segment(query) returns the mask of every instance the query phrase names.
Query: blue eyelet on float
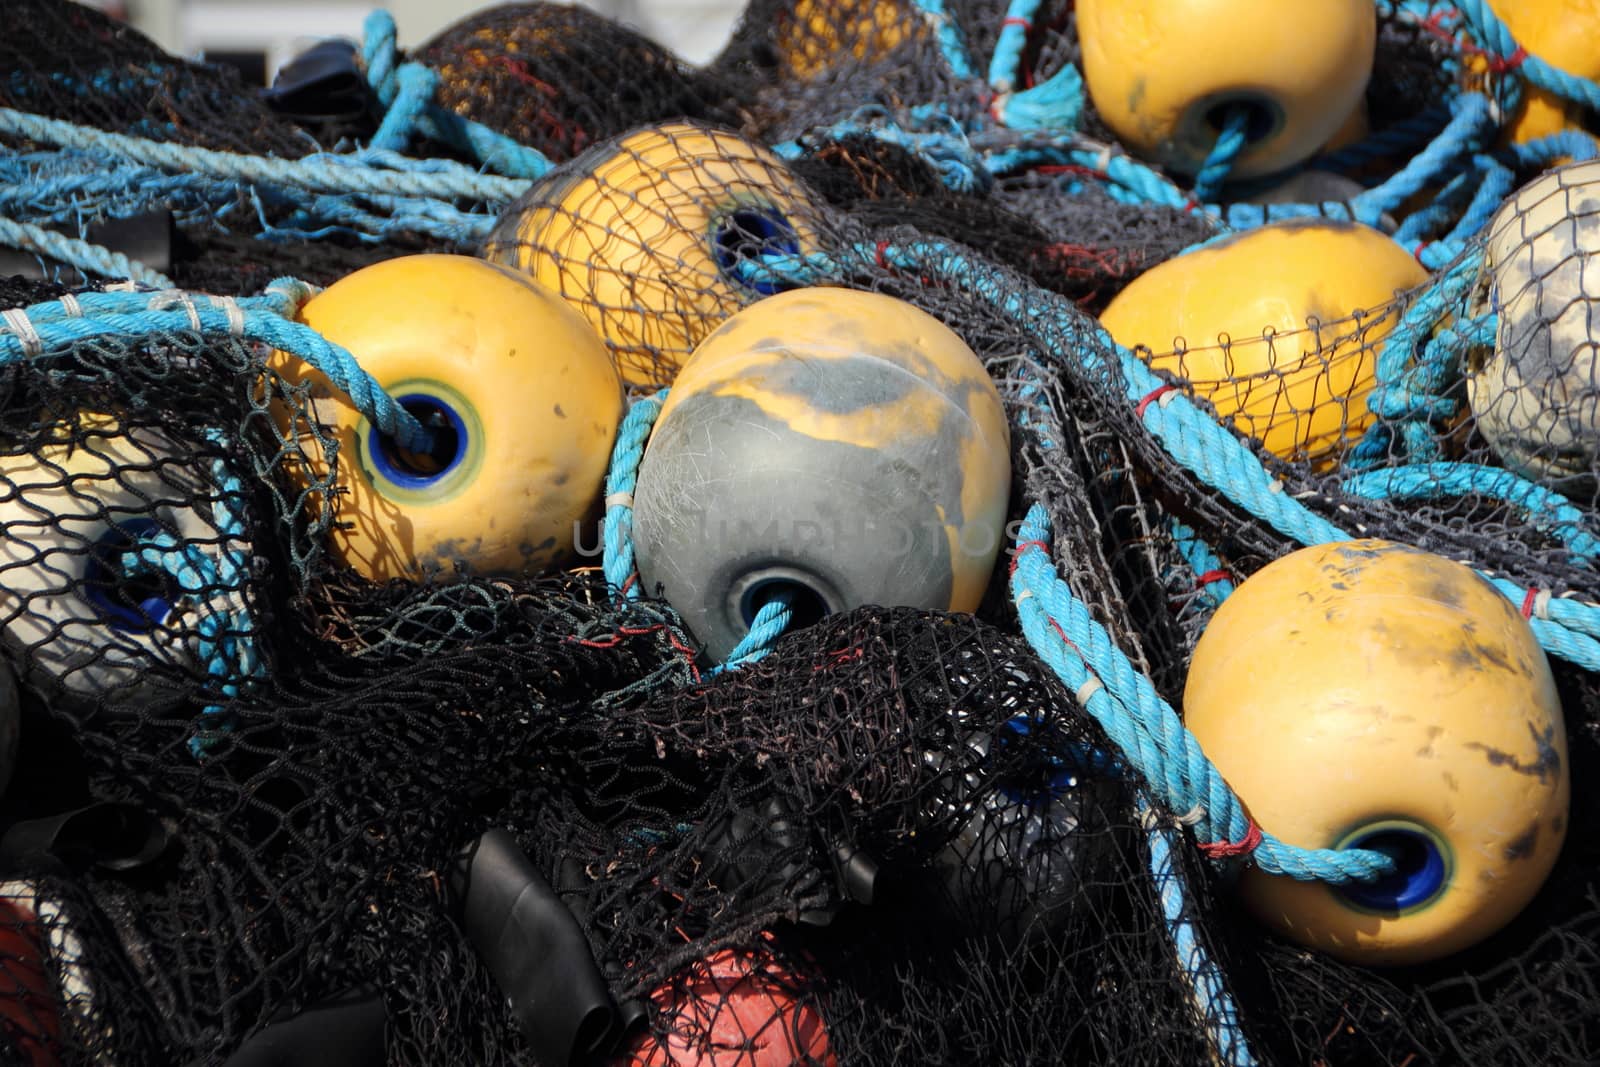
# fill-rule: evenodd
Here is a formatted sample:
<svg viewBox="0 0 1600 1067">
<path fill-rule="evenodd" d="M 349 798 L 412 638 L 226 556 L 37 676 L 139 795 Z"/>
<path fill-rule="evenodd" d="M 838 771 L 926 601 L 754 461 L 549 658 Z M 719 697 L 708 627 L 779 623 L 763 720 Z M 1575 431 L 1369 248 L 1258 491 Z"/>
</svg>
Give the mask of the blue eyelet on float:
<svg viewBox="0 0 1600 1067">
<path fill-rule="evenodd" d="M 475 462 L 481 460 L 481 455 L 476 455 L 476 439 L 458 408 L 435 394 L 412 392 L 397 397 L 397 403 L 433 433 L 433 445 L 426 454 L 408 451 L 370 425 L 366 427 L 364 456 L 377 475 L 404 490 L 424 490 L 434 486 L 452 474 L 470 457 Z"/>
<path fill-rule="evenodd" d="M 349 352 L 381 387 L 434 432 L 426 451 L 406 451 L 385 436 L 322 374 L 289 352 L 274 353 L 273 365 L 288 382 L 309 382 L 313 417 L 333 430 L 340 445 L 338 524 L 328 537 L 333 555 L 373 581 L 447 575 L 462 567 L 483 576 L 540 572 L 561 564 L 573 549 L 575 531 L 596 512 L 606 463 L 622 412 L 622 388 L 599 336 L 561 297 L 516 271 L 464 256 L 423 254 L 382 261 L 339 280 L 301 307 L 299 320 Z M 322 445 L 301 438 L 307 476 L 324 481 L 335 475 Z M 274 413 L 284 430 L 302 435 L 296 415 L 280 405 Z"/>
<path fill-rule="evenodd" d="M 1395 871 L 1371 883 L 1354 883 L 1340 887 L 1339 892 L 1354 905 L 1376 912 L 1391 913 L 1404 912 L 1425 906 L 1438 898 L 1447 885 L 1451 874 L 1447 848 L 1438 837 L 1416 823 L 1404 820 L 1395 820 L 1367 825 L 1336 846 L 1342 849 L 1361 849 L 1381 852 L 1395 860 Z"/>
<path fill-rule="evenodd" d="M 738 269 L 740 263 L 770 255 L 798 255 L 801 250 L 800 236 L 796 228 L 775 205 L 741 205 L 730 213 L 717 216 L 714 220 L 709 238 L 719 273 L 729 282 L 764 296 L 774 295 L 791 287 L 769 277 L 750 278 Z"/>
<path fill-rule="evenodd" d="M 151 519 L 130 519 L 118 522 L 96 542 L 88 559 L 81 592 L 87 602 L 96 609 L 113 629 L 125 633 L 146 633 L 168 620 L 182 595 L 170 573 L 141 559 L 130 569 L 120 559 L 126 553 L 139 550 L 139 543 L 162 531 L 160 525 Z"/>
</svg>

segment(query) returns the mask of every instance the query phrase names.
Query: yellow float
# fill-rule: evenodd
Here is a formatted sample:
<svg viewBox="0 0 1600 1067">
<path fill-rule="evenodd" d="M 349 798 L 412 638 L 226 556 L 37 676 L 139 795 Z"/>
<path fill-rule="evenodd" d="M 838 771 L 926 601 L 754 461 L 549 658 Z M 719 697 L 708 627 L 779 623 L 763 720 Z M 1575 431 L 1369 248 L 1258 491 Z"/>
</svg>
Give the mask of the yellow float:
<svg viewBox="0 0 1600 1067">
<path fill-rule="evenodd" d="M 1389 305 L 1397 292 L 1425 283 L 1429 274 L 1392 240 L 1372 228 L 1349 223 L 1309 220 L 1272 224 L 1229 237 L 1167 261 L 1136 278 L 1104 311 L 1100 320 L 1118 343 L 1141 351 L 1153 367 L 1187 380 L 1195 394 L 1212 402 L 1219 415 L 1284 459 L 1325 462 L 1373 420 L 1364 398 L 1373 386 L 1380 343 L 1396 322 Z"/>
<path fill-rule="evenodd" d="M 739 643 L 762 606 L 780 592 L 791 596 L 799 623 L 866 604 L 973 611 L 984 594 L 999 547 L 1010 485 L 1009 430 L 998 392 L 974 353 L 952 330 L 913 306 L 882 294 L 823 288 L 784 292 L 736 315 L 703 342 L 685 366 L 661 412 L 641 462 L 634 502 L 634 535 L 640 577 L 647 592 L 664 594 L 711 656 L 720 660 Z"/>
<path fill-rule="evenodd" d="M 483 248 L 486 259 L 522 271 L 569 301 L 604 337 L 625 385 L 648 387 L 668 384 L 696 344 L 733 312 L 776 291 L 773 279 L 743 273 L 740 263 L 767 254 L 816 252 L 815 208 L 806 190 L 768 150 L 733 132 L 682 122 L 644 128 L 595 148 L 536 183 L 503 213 Z"/>
<path fill-rule="evenodd" d="M 288 380 L 310 382 L 314 414 L 337 435 L 340 459 L 338 520 L 330 540 L 337 556 L 369 579 L 416 578 L 464 564 L 480 574 L 538 571 L 559 563 L 573 546 L 575 526 L 594 510 L 622 409 L 622 390 L 602 344 L 585 321 L 555 295 L 513 271 L 465 256 L 415 255 L 381 262 L 343 278 L 303 305 L 301 321 L 350 352 L 379 385 L 435 433 L 435 447 L 428 454 L 409 453 L 381 434 L 321 374 L 291 355 L 276 353 L 274 365 Z M 302 441 L 314 478 L 327 478 L 328 466 L 314 445 Z"/>
<path fill-rule="evenodd" d="M 797 0 L 792 9 L 779 15 L 775 38 L 781 69 L 790 76 L 801 79 L 812 78 L 836 63 L 843 54 L 859 61 L 871 61 L 883 57 L 908 38 L 915 14 L 904 0 Z"/>
<path fill-rule="evenodd" d="M 1229 108 L 1244 107 L 1249 114 L 1248 143 L 1233 165 L 1235 178 L 1258 177 L 1286 169 L 1310 157 L 1341 130 L 1361 100 L 1374 66 L 1377 15 L 1369 0 L 1317 0 L 1313 3 L 1285 4 L 1278 0 L 1078 0 L 1076 11 L 1085 81 L 1097 112 L 1130 150 L 1176 172 L 1194 175 L 1212 150 Z"/>
<path fill-rule="evenodd" d="M 1544 652 L 1515 606 L 1464 565 L 1399 544 L 1369 540 L 1322 545 L 1294 552 L 1256 573 L 1222 604 L 1196 647 L 1184 696 L 1185 722 L 1262 828 L 1292 845 L 1318 849 L 1365 848 L 1389 853 L 1399 869 L 1378 883 L 1340 888 L 1247 870 L 1241 887 L 1253 911 L 1272 928 L 1303 944 L 1345 959 L 1370 964 L 1410 964 L 1446 956 L 1489 936 L 1520 912 L 1545 882 L 1565 837 L 1569 798 L 1568 763 L 1562 711 Z"/>
</svg>

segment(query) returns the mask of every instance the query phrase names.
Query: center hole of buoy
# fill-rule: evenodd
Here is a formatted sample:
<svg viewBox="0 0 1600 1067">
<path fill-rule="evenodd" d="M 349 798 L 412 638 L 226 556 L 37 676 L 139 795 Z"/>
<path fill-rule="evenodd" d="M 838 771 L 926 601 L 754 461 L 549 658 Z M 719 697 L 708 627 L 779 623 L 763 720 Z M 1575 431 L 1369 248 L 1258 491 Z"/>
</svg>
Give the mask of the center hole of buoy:
<svg viewBox="0 0 1600 1067">
<path fill-rule="evenodd" d="M 771 578 L 753 584 L 741 597 L 740 613 L 746 627 L 751 627 L 763 607 L 787 595 L 791 613 L 791 621 L 785 630 L 790 632 L 811 626 L 831 614 L 823 596 L 803 582 L 789 578 Z"/>
<path fill-rule="evenodd" d="M 165 621 L 182 595 L 175 578 L 153 562 L 144 560 L 127 561 L 127 554 L 138 552 L 139 546 L 162 528 L 152 519 L 136 519 L 122 522 L 102 536 L 91 549 L 84 580 L 84 595 L 101 616 L 115 629 L 127 632 L 147 632 Z"/>
<path fill-rule="evenodd" d="M 1340 887 L 1339 892 L 1360 907 L 1376 911 L 1402 911 L 1427 903 L 1443 889 L 1446 881 L 1446 864 L 1436 842 L 1419 828 L 1387 827 L 1356 836 L 1343 847 L 1375 851 L 1388 855 L 1395 863 L 1395 871 L 1371 883 L 1353 883 Z"/>
<path fill-rule="evenodd" d="M 1217 103 L 1207 110 L 1204 121 L 1219 135 L 1227 124 L 1230 114 L 1240 110 L 1244 113 L 1247 143 L 1252 143 L 1265 139 L 1274 132 L 1278 124 L 1275 110 L 1262 100 L 1249 98 L 1237 98 Z"/>
<path fill-rule="evenodd" d="M 369 447 L 374 463 L 384 476 L 397 483 L 412 487 L 426 485 L 438 480 L 459 464 L 467 448 L 467 431 L 461 415 L 437 397 L 416 394 L 398 398 L 398 404 L 415 418 L 432 436 L 426 451 L 404 448 L 393 438 L 373 432 Z"/>
<path fill-rule="evenodd" d="M 759 263 L 764 256 L 795 255 L 800 251 L 798 234 L 786 217 L 775 209 L 750 207 L 737 210 L 720 218 L 712 235 L 715 259 L 723 275 L 740 286 L 765 295 L 772 295 L 791 287 L 770 276 L 753 276 L 739 267 L 741 263 L 754 262 Z"/>
</svg>

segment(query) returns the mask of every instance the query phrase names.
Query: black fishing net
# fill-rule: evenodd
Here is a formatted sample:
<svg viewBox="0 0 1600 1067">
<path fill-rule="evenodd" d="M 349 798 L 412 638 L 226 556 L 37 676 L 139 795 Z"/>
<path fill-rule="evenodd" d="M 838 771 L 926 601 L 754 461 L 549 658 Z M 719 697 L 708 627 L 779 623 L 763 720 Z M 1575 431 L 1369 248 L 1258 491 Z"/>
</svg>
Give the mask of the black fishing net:
<svg viewBox="0 0 1600 1067">
<path fill-rule="evenodd" d="M 436 71 L 440 82 L 433 98 L 443 108 L 502 133 L 556 161 L 567 160 L 599 142 L 648 122 L 684 117 L 732 120 L 731 99 L 724 87 L 648 39 L 582 6 L 550 3 L 503 4 L 457 22 L 415 50 L 414 57 Z"/>
<path fill-rule="evenodd" d="M 232 68 L 194 63 L 169 55 L 129 26 L 84 5 L 56 0 L 17 0 L 6 7 L 7 32 L 0 53 L 0 69 L 6 73 L 0 85 L 0 106 L 111 132 L 163 142 L 295 159 L 317 149 L 315 143 L 291 121 L 276 114 L 244 84 Z"/>
<path fill-rule="evenodd" d="M 1566 846 L 1553 874 L 1521 917 L 1474 948 L 1430 965 L 1381 969 L 1340 962 L 1276 939 L 1237 902 L 1237 864 L 1208 862 L 1083 705 L 1022 637 L 1003 552 L 975 615 L 864 606 L 788 632 L 763 659 L 714 674 L 669 604 L 618 598 L 597 569 L 374 583 L 329 554 L 329 532 L 348 519 L 350 457 L 262 347 L 223 332 L 137 328 L 71 341 L 49 326 L 100 296 L 78 275 L 0 280 L 8 339 L 23 349 L 0 373 L 0 582 L 5 663 L 20 683 L 19 748 L 0 839 L 0 1039 L 16 1062 L 276 1062 L 740 1064 L 1249 1063 L 1314 1064 L 1589 1063 L 1600 1057 L 1594 769 L 1600 692 L 1591 672 L 1557 659 L 1574 789 Z M 1263 466 L 1282 497 L 1354 535 L 1392 538 L 1462 560 L 1529 591 L 1523 614 L 1548 622 L 1560 596 L 1593 602 L 1595 458 L 1584 269 L 1593 196 L 1582 164 L 1525 196 L 1440 271 L 1344 304 L 1296 304 L 1290 323 L 1220 320 L 1119 339 L 1160 374 L 1152 386 L 1089 326 L 1145 272 L 1235 254 L 1242 237 L 1177 256 L 1215 233 L 1203 211 L 1113 197 L 1100 164 L 1051 162 L 986 176 L 967 131 L 996 103 L 979 79 L 950 75 L 938 20 L 907 0 L 753 3 L 728 50 L 704 73 L 581 9 L 519 4 L 467 20 L 413 53 L 440 77 L 434 103 L 565 162 L 503 211 L 483 251 L 556 290 L 596 328 L 633 392 L 654 392 L 726 317 L 784 289 L 821 282 L 895 295 L 953 327 L 997 382 L 1011 432 L 1011 521 L 1042 504 L 1062 580 L 1159 695 L 1179 705 L 1194 645 L 1224 592 L 1299 543 L 1238 485 Z M 6 106 L 162 140 L 290 157 L 312 141 L 227 76 L 174 60 L 101 17 L 61 3 L 19 7 Z M 166 272 L 184 289 L 250 296 L 283 274 L 324 285 L 375 261 L 474 243 L 454 237 L 270 234 L 192 220 L 173 224 Z M 1367 121 L 1380 130 L 1418 118 L 1460 82 L 1438 23 L 1383 17 Z M 1207 474 L 1147 417 L 1186 395 L 1243 446 Z M 1036 10 L 1019 71 L 1025 87 L 1081 61 L 1071 3 Z M 946 6 L 980 71 L 1009 12 L 990 2 Z M 945 116 L 917 128 L 944 141 L 886 136 L 885 114 L 914 125 L 934 103 Z M 1089 104 L 1079 147 L 1116 146 Z M 1370 184 L 1403 158 L 1398 159 L 1344 168 Z M 174 295 L 148 313 L 214 305 Z M 453 155 L 421 136 L 412 152 Z"/>
</svg>

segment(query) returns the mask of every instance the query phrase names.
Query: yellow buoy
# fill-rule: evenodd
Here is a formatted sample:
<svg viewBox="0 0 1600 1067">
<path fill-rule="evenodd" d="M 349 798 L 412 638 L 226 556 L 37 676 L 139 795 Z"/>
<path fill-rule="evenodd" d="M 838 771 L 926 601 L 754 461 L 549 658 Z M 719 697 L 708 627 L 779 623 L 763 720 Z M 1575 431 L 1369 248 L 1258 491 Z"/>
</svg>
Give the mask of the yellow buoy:
<svg viewBox="0 0 1600 1067">
<path fill-rule="evenodd" d="M 273 363 L 290 381 L 310 381 L 316 416 L 334 429 L 339 445 L 339 525 L 330 536 L 337 556 L 369 578 L 417 577 L 463 564 L 482 574 L 536 571 L 559 563 L 573 546 L 574 529 L 597 501 L 622 407 L 621 386 L 599 340 L 585 321 L 555 295 L 515 272 L 465 256 L 415 255 L 384 261 L 345 277 L 305 304 L 299 318 L 329 340 L 346 348 L 392 397 L 435 431 L 435 448 L 428 454 L 409 453 L 378 432 L 325 377 L 291 355 L 276 353 Z M 327 478 L 328 468 L 319 450 L 305 448 L 313 477 Z"/>
<path fill-rule="evenodd" d="M 899 0 L 796 0 L 791 11 L 779 13 L 775 41 L 782 70 L 794 78 L 808 79 L 822 72 L 846 55 L 856 60 L 870 61 L 883 57 L 908 38 L 915 15 Z"/>
<path fill-rule="evenodd" d="M 1248 143 L 1234 164 L 1233 175 L 1242 179 L 1270 174 L 1302 163 L 1339 132 L 1363 96 L 1375 61 L 1376 15 L 1370 0 L 1317 0 L 1313 3 L 1285 4 L 1278 0 L 1077 0 L 1077 20 L 1085 80 L 1096 110 L 1129 149 L 1174 171 L 1195 175 L 1214 146 L 1228 109 L 1241 106 L 1249 112 Z"/>
<path fill-rule="evenodd" d="M 721 659 L 742 639 L 763 604 L 782 592 L 802 621 L 868 604 L 975 611 L 992 574 L 1010 489 L 1009 431 L 999 394 L 974 352 L 949 328 L 911 304 L 877 293 L 819 287 L 780 294 L 736 315 L 704 341 L 684 368 L 659 416 L 640 465 L 633 509 L 638 570 L 645 589 L 665 596 L 713 658 Z"/>
<path fill-rule="evenodd" d="M 1391 239 L 1371 228 L 1349 223 L 1309 220 L 1277 223 L 1232 236 L 1165 262 L 1135 279 L 1108 307 L 1100 319 L 1115 340 L 1127 347 L 1143 346 L 1151 366 L 1188 380 L 1195 394 L 1212 402 L 1219 415 L 1284 459 L 1323 462 L 1373 421 L 1364 397 L 1371 390 L 1382 339 L 1394 326 L 1394 316 L 1387 308 L 1397 292 L 1426 282 L 1427 272 Z"/>
<path fill-rule="evenodd" d="M 666 385 L 697 343 L 733 312 L 777 290 L 772 278 L 746 274 L 740 267 L 764 254 L 802 254 L 816 251 L 815 208 L 806 190 L 769 151 L 734 132 L 683 122 L 643 128 L 591 150 L 534 185 L 502 214 L 484 248 L 486 259 L 523 271 L 563 297 L 597 329 L 610 349 L 624 383 L 637 387 Z"/>
<path fill-rule="evenodd" d="M 1341 958 L 1371 964 L 1413 964 L 1459 951 L 1495 932 L 1531 901 L 1553 866 L 1566 832 L 1569 796 L 1567 752 L 1561 708 L 1544 652 L 1515 606 L 1464 565 L 1403 545 L 1369 540 L 1315 546 L 1292 553 L 1256 573 L 1222 604 L 1196 647 L 1183 700 L 1186 723 L 1262 828 L 1290 844 L 1313 849 L 1369 848 L 1390 853 L 1399 869 L 1378 883 L 1341 888 L 1248 870 L 1240 887 L 1260 919 L 1288 937 Z"/>
</svg>

